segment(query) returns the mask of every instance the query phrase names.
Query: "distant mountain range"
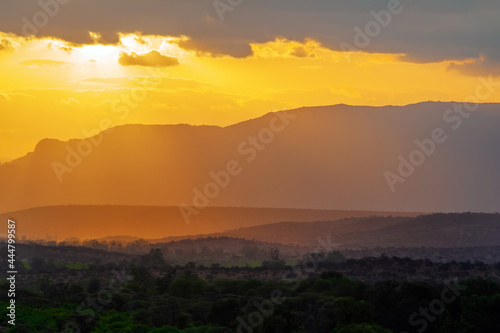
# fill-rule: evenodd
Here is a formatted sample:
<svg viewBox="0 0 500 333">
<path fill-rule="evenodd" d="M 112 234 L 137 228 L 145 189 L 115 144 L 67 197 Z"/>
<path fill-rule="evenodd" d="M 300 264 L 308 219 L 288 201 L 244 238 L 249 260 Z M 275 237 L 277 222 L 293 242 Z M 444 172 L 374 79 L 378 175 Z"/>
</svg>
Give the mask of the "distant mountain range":
<svg viewBox="0 0 500 333">
<path fill-rule="evenodd" d="M 273 113 L 228 127 L 176 125 L 123 125 L 85 140 L 61 141 L 50 139 L 40 141 L 33 152 L 22 158 L 0 165 L 0 213 L 42 206 L 72 205 L 121 205 L 257 207 L 278 207 L 385 211 L 457 212 L 470 211 L 494 212 L 499 210 L 500 194 L 500 104 L 483 104 L 473 113 L 453 111 L 454 104 L 428 102 L 405 106 L 365 107 L 340 105 L 297 109 L 283 113 Z M 185 212 L 192 218 L 203 209 Z"/>
<path fill-rule="evenodd" d="M 16 232 L 19 239 L 24 236 L 30 239 L 61 240 L 75 236 L 81 239 L 113 239 L 128 242 L 141 238 L 150 239 L 175 240 L 196 237 L 196 235 L 219 233 L 229 230 L 268 224 L 284 221 L 310 222 L 321 220 L 337 220 L 351 217 L 355 218 L 373 216 L 417 216 L 419 213 L 407 213 L 364 211 L 341 211 L 290 209 L 252 208 L 229 208 L 209 207 L 186 223 L 178 207 L 144 206 L 79 206 L 72 205 L 66 206 L 42 207 L 0 214 L 0 220 L 14 219 L 17 223 Z"/>
<path fill-rule="evenodd" d="M 44 207 L 9 213 L 1 214 L 0 219 L 12 218 L 17 221 L 16 231 L 19 238 L 25 236 L 30 239 L 63 240 L 74 237 L 104 241 L 118 240 L 126 243 L 145 238 L 150 244 L 189 240 L 231 238 L 286 245 L 290 245 L 312 249 L 327 242 L 332 250 L 346 248 L 354 249 L 384 247 L 411 248 L 422 247 L 445 248 L 498 246 L 500 237 L 500 214 L 474 213 L 456 213 L 420 215 L 416 213 L 308 210 L 290 209 L 232 208 L 209 207 L 201 214 L 195 217 L 190 224 L 186 224 L 177 207 L 131 206 L 58 206 L 54 207 Z"/>
</svg>

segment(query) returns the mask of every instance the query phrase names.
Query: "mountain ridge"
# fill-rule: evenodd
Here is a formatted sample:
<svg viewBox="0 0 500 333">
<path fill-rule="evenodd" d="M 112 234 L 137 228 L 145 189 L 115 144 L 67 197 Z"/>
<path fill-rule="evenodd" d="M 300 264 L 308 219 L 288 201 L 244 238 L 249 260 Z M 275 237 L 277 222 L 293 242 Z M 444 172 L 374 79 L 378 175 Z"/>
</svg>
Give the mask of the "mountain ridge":
<svg viewBox="0 0 500 333">
<path fill-rule="evenodd" d="M 449 124 L 443 121 L 443 115 L 454 103 L 425 102 L 411 105 L 378 107 L 337 105 L 295 109 L 285 112 L 294 117 L 278 132 L 269 132 L 272 120 L 282 113 L 270 113 L 247 121 L 224 127 L 200 125 L 120 125 L 108 133 L 85 139 L 73 139 L 66 142 L 50 139 L 41 141 L 36 151 L 14 161 L 0 164 L 0 213 L 33 207 L 61 205 L 125 205 L 194 206 L 195 193 L 214 181 L 210 174 L 224 172 L 229 162 L 236 161 L 241 171 L 230 179 L 230 183 L 209 200 L 207 206 L 281 207 L 383 211 L 420 211 L 429 212 L 498 211 L 500 177 L 496 171 L 500 166 L 500 152 L 493 143 L 500 141 L 500 104 L 484 104 L 456 131 L 448 130 L 449 140 L 440 147 L 397 186 L 393 194 L 385 176 L 387 172 L 397 173 L 401 157 L 406 158 L 417 149 L 414 140 L 428 140 L 434 128 L 446 128 Z M 75 157 L 73 152 L 90 150 L 89 154 Z"/>
</svg>

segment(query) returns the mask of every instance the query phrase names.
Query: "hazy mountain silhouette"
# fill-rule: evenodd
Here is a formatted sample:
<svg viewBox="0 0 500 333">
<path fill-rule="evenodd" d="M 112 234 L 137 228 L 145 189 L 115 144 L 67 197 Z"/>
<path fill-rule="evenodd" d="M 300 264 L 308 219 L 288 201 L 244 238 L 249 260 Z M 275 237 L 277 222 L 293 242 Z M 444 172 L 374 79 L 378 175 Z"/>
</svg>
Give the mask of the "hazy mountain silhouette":
<svg viewBox="0 0 500 333">
<path fill-rule="evenodd" d="M 63 240 L 70 237 L 77 237 L 81 239 L 93 239 L 102 238 L 129 241 L 139 238 L 152 239 L 172 237 L 168 240 L 191 238 L 195 235 L 216 233 L 234 229 L 291 220 L 305 222 L 321 220 L 334 220 L 349 217 L 386 216 L 391 215 L 414 216 L 418 213 L 402 213 L 355 211 L 342 211 L 283 209 L 249 208 L 230 208 L 208 207 L 200 214 L 192 218 L 190 224 L 186 223 L 177 207 L 140 206 L 69 206 L 42 207 L 0 214 L 0 219 L 6 220 L 10 218 L 18 222 L 16 230 L 19 237 L 25 236 L 31 239 L 36 238 Z"/>
<path fill-rule="evenodd" d="M 65 142 L 49 139 L 40 141 L 33 152 L 13 162 L 0 164 L 0 213 L 47 205 L 165 205 L 193 204 L 194 188 L 203 190 L 205 185 L 213 181 L 208 173 L 226 169 L 229 161 L 236 160 L 241 168 L 239 175 L 231 177 L 229 184 L 203 203 L 212 206 L 283 207 L 304 208 L 432 212 L 441 211 L 497 211 L 500 200 L 500 148 L 500 117 L 500 104 L 483 104 L 465 120 L 454 114 L 448 114 L 448 122 L 442 118 L 453 104 L 428 102 L 406 106 L 362 107 L 341 105 L 298 109 L 287 112 L 294 117 L 284 129 L 279 119 L 273 123 L 282 131 L 273 134 L 268 130 L 275 113 L 226 127 L 177 125 L 127 125 L 117 127 L 102 137 Z M 407 159 L 417 147 L 414 141 L 430 138 L 435 128 L 442 128 L 448 137 L 446 142 L 436 145 L 435 153 L 425 160 L 404 183 L 397 183 L 393 194 L 383 174 L 387 171 L 397 174 L 400 155 Z M 54 171 L 54 162 L 66 165 L 67 152 L 79 150 L 86 154 L 80 161 L 74 155 L 69 161 L 75 165 L 70 172 L 63 173 L 61 183 Z M 259 134 L 267 144 L 259 143 L 259 151 L 244 141 Z M 456 130 L 451 129 L 460 123 Z"/>
</svg>

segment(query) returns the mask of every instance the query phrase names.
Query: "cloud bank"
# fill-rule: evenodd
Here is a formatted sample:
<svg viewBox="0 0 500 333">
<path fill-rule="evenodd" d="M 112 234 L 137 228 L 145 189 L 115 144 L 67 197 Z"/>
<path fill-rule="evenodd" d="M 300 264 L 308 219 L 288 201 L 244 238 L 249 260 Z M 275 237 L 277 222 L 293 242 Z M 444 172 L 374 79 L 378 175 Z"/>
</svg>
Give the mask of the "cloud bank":
<svg viewBox="0 0 500 333">
<path fill-rule="evenodd" d="M 184 44 L 201 52 L 209 52 L 215 55 L 230 55 L 236 57 L 245 57 L 251 54 L 250 43 L 260 43 L 272 40 L 279 36 L 292 40 L 313 39 L 334 50 L 338 50 L 342 42 L 351 42 L 355 36 L 355 27 L 363 28 L 373 18 L 371 13 L 387 9 L 389 0 L 343 0 L 339 1 L 319 0 L 312 1 L 290 0 L 280 0 L 268 1 L 262 0 L 244 1 L 233 10 L 226 13 L 224 21 L 220 21 L 212 1 L 185 0 L 181 1 L 169 0 L 160 1 L 148 0 L 119 0 L 99 1 L 73 0 L 64 5 L 60 5 L 57 14 L 37 32 L 37 36 L 54 36 L 73 42 L 82 43 L 91 41 L 88 31 L 98 31 L 102 36 L 101 41 L 118 42 L 118 32 L 141 32 L 145 34 L 174 35 L 185 35 L 191 37 Z M 500 31 L 500 2 L 496 0 L 401 0 L 402 12 L 371 42 L 366 51 L 371 52 L 405 54 L 409 62 L 436 62 L 444 60 L 484 59 L 480 70 L 484 71 L 487 64 L 494 70 L 500 62 L 500 44 L 498 38 Z M 34 15 L 42 10 L 37 0 L 3 1 L 0 13 L 0 31 L 7 31 L 21 35 L 23 30 L 23 18 L 33 21 Z M 57 0 L 44 0 L 48 3 Z"/>
</svg>

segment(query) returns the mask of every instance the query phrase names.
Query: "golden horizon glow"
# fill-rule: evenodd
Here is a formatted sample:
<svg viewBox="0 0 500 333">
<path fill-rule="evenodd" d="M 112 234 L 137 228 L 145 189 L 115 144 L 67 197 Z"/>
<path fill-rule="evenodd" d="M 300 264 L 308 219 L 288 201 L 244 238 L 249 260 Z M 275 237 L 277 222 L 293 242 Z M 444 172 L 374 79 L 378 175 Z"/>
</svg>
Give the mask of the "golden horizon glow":
<svg viewBox="0 0 500 333">
<path fill-rule="evenodd" d="M 342 104 L 382 106 L 380 105 L 403 105 L 425 101 L 462 101 L 474 93 L 478 78 L 456 71 L 457 65 L 473 63 L 482 59 L 450 60 L 433 63 L 414 63 L 406 60 L 402 54 L 378 54 L 363 52 L 342 52 L 329 49 L 312 39 L 293 41 L 278 37 L 266 43 L 250 43 L 252 53 L 249 57 L 213 56 L 201 50 L 191 50 L 181 47 L 190 37 L 131 34 L 119 34 L 119 42 L 115 44 L 102 44 L 100 32 L 89 32 L 93 44 L 75 44 L 56 38 L 27 38 L 0 32 L 0 120 L 0 161 L 5 161 L 22 156 L 33 149 L 38 141 L 47 137 L 65 140 L 85 137 L 85 131 L 97 129 L 102 118 L 112 119 L 114 125 L 129 123 L 152 124 L 166 124 L 185 123 L 196 125 L 204 124 L 224 126 L 260 116 L 271 111 L 308 106 Z M 129 102 L 127 116 L 115 111 L 133 90 L 145 89 L 146 97 L 138 102 Z M 500 92 L 495 92 L 488 102 L 500 102 Z"/>
</svg>

